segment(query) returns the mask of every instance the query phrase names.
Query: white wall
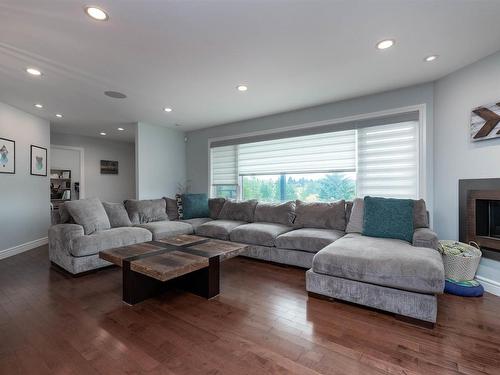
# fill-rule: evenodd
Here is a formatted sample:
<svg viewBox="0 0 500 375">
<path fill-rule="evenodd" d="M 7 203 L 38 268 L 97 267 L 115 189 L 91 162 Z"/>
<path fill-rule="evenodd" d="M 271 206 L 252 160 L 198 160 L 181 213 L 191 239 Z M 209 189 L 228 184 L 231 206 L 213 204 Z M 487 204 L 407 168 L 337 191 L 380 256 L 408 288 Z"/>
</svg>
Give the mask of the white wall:
<svg viewBox="0 0 500 375">
<path fill-rule="evenodd" d="M 426 199 L 428 208 L 432 214 L 433 201 L 433 142 L 433 84 L 429 83 L 372 95 L 274 115 L 193 131 L 187 134 L 188 139 L 187 148 L 187 175 L 192 187 L 192 191 L 196 193 L 207 192 L 209 182 L 208 159 L 208 139 L 217 137 L 230 136 L 291 126 L 306 124 L 313 122 L 338 119 L 358 115 L 423 104 L 426 104 L 426 132 L 425 137 L 426 153 L 426 171 L 427 175 L 426 188 L 427 194 L 421 196 Z"/>
<path fill-rule="evenodd" d="M 458 239 L 458 179 L 487 178 L 500 178 L 500 138 L 471 143 L 469 129 L 472 107 L 500 101 L 500 52 L 451 74 L 435 83 L 434 155 L 435 185 L 435 227 L 440 238 L 447 239 Z M 483 259 L 478 272 L 479 276 L 496 282 L 500 292 L 500 263 L 487 259 Z"/>
<path fill-rule="evenodd" d="M 91 137 L 63 134 L 52 133 L 51 138 L 51 144 L 65 146 L 80 147 L 84 149 L 84 156 L 85 198 L 96 197 L 103 201 L 118 202 L 135 197 L 135 148 L 133 143 Z M 119 162 L 119 175 L 100 174 L 100 160 L 114 160 Z"/>
<path fill-rule="evenodd" d="M 16 251 L 12 248 L 34 241 L 46 238 L 50 220 L 49 177 L 30 176 L 30 145 L 37 145 L 48 149 L 50 145 L 50 130 L 48 122 L 4 104 L 0 102 L 0 137 L 15 140 L 16 174 L 0 174 L 0 257 L 11 255 Z"/>
<path fill-rule="evenodd" d="M 184 138 L 184 133 L 164 127 L 150 125 L 143 123 L 138 123 L 136 134 L 137 199 L 149 199 L 160 198 L 164 196 L 173 197 L 177 192 L 178 188 L 178 184 L 186 184 L 186 148 Z"/>
</svg>

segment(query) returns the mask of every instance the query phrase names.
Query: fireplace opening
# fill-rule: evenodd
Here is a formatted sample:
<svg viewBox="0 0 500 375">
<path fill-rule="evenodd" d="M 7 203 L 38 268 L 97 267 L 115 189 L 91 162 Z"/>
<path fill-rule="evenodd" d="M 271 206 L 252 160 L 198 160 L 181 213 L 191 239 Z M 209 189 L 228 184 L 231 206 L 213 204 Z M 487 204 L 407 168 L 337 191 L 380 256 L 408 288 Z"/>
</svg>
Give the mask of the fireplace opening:
<svg viewBox="0 0 500 375">
<path fill-rule="evenodd" d="M 480 199 L 476 199 L 476 235 L 481 236 L 497 238 L 500 238 L 500 200 Z"/>
</svg>

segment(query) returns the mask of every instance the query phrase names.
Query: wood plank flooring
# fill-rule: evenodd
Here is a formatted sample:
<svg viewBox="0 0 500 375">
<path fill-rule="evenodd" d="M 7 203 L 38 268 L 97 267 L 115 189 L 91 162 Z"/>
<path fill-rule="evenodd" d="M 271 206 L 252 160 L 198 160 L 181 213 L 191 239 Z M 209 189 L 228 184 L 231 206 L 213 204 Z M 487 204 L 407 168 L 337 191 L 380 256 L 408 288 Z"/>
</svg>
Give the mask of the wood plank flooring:
<svg viewBox="0 0 500 375">
<path fill-rule="evenodd" d="M 304 271 L 237 257 L 222 263 L 221 295 L 209 301 L 191 294 L 175 291 L 131 307 L 121 303 L 121 269 L 112 268 L 78 278 L 72 278 L 50 268 L 46 246 L 0 261 L 0 374 L 148 374 L 152 375 L 169 374 L 401 374 L 500 374 L 500 298 L 489 294 L 480 299 L 467 299 L 445 295 L 439 298 L 438 323 L 433 331 L 399 321 L 387 314 L 347 304 L 308 297 L 305 288 Z"/>
</svg>

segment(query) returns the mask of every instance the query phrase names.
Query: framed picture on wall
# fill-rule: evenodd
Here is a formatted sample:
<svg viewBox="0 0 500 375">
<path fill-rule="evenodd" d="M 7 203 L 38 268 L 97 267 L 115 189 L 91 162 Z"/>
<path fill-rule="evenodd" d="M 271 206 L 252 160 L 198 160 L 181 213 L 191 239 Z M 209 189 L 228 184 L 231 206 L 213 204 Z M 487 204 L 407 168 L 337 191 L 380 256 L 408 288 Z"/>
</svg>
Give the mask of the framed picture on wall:
<svg viewBox="0 0 500 375">
<path fill-rule="evenodd" d="M 0 173 L 15 174 L 15 141 L 8 139 L 4 138 L 0 138 Z"/>
<path fill-rule="evenodd" d="M 100 163 L 101 170 L 101 174 L 118 174 L 118 161 L 101 160 Z"/>
<path fill-rule="evenodd" d="M 31 175 L 42 176 L 47 176 L 47 149 L 39 146 L 31 145 L 30 156 L 30 171 Z"/>
<path fill-rule="evenodd" d="M 470 133 L 472 141 L 477 141 L 491 139 L 500 137 L 500 101 L 477 107 L 472 110 L 471 118 Z"/>
</svg>

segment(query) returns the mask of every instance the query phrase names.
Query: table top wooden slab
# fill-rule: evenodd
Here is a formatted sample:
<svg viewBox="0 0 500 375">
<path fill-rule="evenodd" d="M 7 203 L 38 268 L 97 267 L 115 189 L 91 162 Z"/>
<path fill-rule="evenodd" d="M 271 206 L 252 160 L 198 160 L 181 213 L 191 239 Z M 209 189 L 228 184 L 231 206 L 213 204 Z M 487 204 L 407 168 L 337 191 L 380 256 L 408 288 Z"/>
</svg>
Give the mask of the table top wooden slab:
<svg viewBox="0 0 500 375">
<path fill-rule="evenodd" d="M 246 249 L 248 245 L 237 243 L 219 240 L 208 240 L 208 241 L 188 247 L 185 251 L 195 250 L 197 254 L 202 255 L 208 258 L 216 256 L 220 256 L 220 260 L 222 261 L 230 258 L 236 256 Z"/>
<path fill-rule="evenodd" d="M 146 243 L 141 243 L 127 246 L 110 249 L 99 252 L 99 257 L 121 267 L 124 259 L 130 258 L 134 257 L 148 254 L 156 252 L 163 249 L 165 247 L 159 246 L 149 242 L 144 242 Z"/>
<path fill-rule="evenodd" d="M 130 266 L 131 270 L 161 281 L 167 281 L 203 268 L 208 267 L 209 263 L 209 258 L 202 256 L 192 254 L 182 251 L 172 251 L 131 261 Z"/>
<path fill-rule="evenodd" d="M 178 246 L 185 246 L 198 242 L 205 240 L 207 238 L 194 235 L 180 234 L 182 235 L 173 236 L 158 240 L 155 242 L 159 242 L 171 245 Z"/>
</svg>

